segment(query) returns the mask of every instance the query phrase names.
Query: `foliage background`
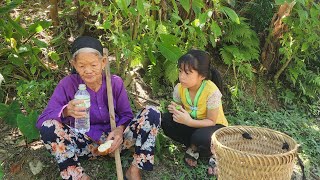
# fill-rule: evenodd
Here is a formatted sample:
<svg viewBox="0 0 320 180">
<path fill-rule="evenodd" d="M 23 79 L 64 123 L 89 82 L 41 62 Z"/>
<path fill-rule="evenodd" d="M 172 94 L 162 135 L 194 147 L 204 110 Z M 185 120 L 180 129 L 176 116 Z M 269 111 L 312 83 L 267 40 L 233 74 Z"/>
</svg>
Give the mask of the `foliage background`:
<svg viewBox="0 0 320 180">
<path fill-rule="evenodd" d="M 68 62 L 70 57 L 69 46 L 73 39 L 81 35 L 89 35 L 99 38 L 108 49 L 114 59 L 112 66 L 112 72 L 119 75 L 130 83 L 130 72 L 138 72 L 147 86 L 151 89 L 150 96 L 158 102 L 163 110 L 170 99 L 173 86 L 177 81 L 177 59 L 188 50 L 192 48 L 207 50 L 213 57 L 213 64 L 221 73 L 224 79 L 224 104 L 227 116 L 231 125 L 253 125 L 271 128 L 288 134 L 302 144 L 300 153 L 306 165 L 309 177 L 313 174 L 320 175 L 320 133 L 319 128 L 320 100 L 319 96 L 320 86 L 319 62 L 320 54 L 320 7 L 319 2 L 312 0 L 283 1 L 253 0 L 240 1 L 232 0 L 214 0 L 210 1 L 194 0 L 167 1 L 161 0 L 127 0 L 105 1 L 66 0 L 50 6 L 57 6 L 59 10 L 54 20 L 54 9 L 50 11 L 51 15 L 39 13 L 42 9 L 30 8 L 33 3 L 40 5 L 37 1 L 8 0 L 1 3 L 0 14 L 0 100 L 0 118 L 8 124 L 19 129 L 28 143 L 38 139 L 39 133 L 34 127 L 37 115 L 42 111 L 59 80 L 70 72 L 71 68 Z M 172 163 L 178 164 L 186 175 L 175 175 L 180 178 L 203 177 L 205 164 L 193 171 L 185 170 L 179 159 L 184 149 L 161 134 L 158 139 L 157 157 L 160 159 L 171 156 Z M 263 59 L 263 53 L 274 55 L 267 59 Z M 282 9 L 286 15 L 281 17 Z M 172 178 L 167 173 L 164 177 Z M 272 51 L 265 47 L 273 47 Z M 270 67 L 264 66 L 271 63 Z"/>
</svg>

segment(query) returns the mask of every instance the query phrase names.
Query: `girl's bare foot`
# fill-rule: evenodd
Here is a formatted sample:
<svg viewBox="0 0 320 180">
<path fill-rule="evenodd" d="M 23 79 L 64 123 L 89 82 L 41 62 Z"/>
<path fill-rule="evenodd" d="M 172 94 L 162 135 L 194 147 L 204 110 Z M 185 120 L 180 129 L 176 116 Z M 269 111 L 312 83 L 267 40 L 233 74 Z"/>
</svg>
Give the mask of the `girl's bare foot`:
<svg viewBox="0 0 320 180">
<path fill-rule="evenodd" d="M 126 174 L 125 174 L 127 179 L 130 180 L 141 180 L 141 176 L 140 169 L 137 167 L 133 165 L 132 164 L 126 172 Z"/>
</svg>

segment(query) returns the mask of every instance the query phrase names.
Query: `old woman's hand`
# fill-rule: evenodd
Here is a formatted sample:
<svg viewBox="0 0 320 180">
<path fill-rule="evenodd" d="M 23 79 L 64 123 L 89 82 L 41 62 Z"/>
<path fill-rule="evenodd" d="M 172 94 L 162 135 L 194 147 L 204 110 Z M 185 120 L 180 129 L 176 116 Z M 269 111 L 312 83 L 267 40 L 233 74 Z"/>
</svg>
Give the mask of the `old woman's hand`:
<svg viewBox="0 0 320 180">
<path fill-rule="evenodd" d="M 109 140 L 114 140 L 110 148 L 110 153 L 114 152 L 117 148 L 119 148 L 123 141 L 123 133 L 125 128 L 126 127 L 122 125 L 117 127 L 112 131 L 110 132 L 107 138 L 107 142 Z"/>
<path fill-rule="evenodd" d="M 83 100 L 71 100 L 63 111 L 64 117 L 71 116 L 77 119 L 78 118 L 82 118 L 86 116 L 86 111 L 85 113 L 86 108 L 85 107 L 81 107 L 78 105 L 83 103 Z"/>
</svg>

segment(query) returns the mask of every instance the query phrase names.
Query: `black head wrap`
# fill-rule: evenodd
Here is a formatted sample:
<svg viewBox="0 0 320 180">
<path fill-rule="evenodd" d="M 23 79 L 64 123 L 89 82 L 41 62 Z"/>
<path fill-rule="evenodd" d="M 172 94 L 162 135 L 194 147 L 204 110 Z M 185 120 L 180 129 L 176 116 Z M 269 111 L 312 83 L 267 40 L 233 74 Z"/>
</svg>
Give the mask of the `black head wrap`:
<svg viewBox="0 0 320 180">
<path fill-rule="evenodd" d="M 71 53 L 73 54 L 77 51 L 82 48 L 92 48 L 98 51 L 103 55 L 103 47 L 101 43 L 98 39 L 92 37 L 86 36 L 81 36 L 74 40 L 71 47 Z"/>
</svg>

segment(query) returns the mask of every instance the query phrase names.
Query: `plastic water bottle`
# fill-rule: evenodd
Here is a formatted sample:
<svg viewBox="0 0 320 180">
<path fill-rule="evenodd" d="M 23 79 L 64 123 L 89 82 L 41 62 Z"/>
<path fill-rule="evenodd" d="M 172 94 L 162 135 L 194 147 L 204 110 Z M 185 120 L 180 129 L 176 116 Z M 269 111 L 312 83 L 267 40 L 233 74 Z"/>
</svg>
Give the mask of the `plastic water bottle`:
<svg viewBox="0 0 320 180">
<path fill-rule="evenodd" d="M 75 129 L 76 131 L 84 134 L 90 130 L 90 95 L 88 91 L 86 89 L 86 85 L 84 84 L 79 84 L 79 86 L 78 90 L 74 96 L 76 100 L 83 100 L 84 102 L 76 106 L 85 107 L 86 107 L 85 113 L 86 111 L 86 116 L 82 118 L 75 119 Z"/>
</svg>

